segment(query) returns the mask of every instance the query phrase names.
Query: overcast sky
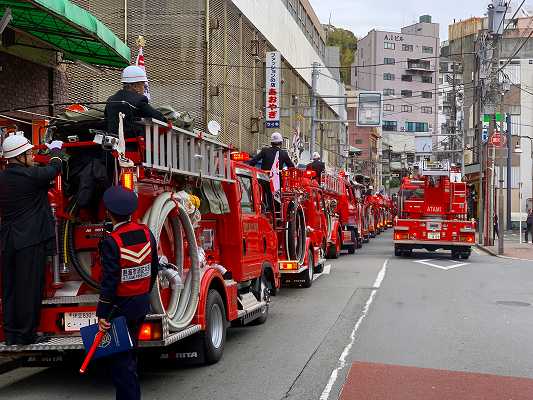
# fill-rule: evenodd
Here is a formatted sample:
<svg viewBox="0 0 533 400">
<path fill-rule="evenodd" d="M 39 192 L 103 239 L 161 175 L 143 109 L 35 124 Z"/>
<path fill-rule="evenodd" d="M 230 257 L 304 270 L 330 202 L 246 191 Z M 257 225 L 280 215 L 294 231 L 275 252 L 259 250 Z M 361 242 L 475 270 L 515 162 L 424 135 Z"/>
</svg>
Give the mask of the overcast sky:
<svg viewBox="0 0 533 400">
<path fill-rule="evenodd" d="M 455 20 L 465 19 L 474 16 L 482 16 L 486 10 L 490 0 L 375 0 L 310 0 L 322 23 L 327 23 L 331 12 L 331 21 L 333 25 L 351 30 L 359 37 L 363 37 L 372 29 L 399 31 L 401 27 L 417 22 L 420 15 L 428 14 L 433 16 L 433 22 L 440 23 L 441 39 L 447 40 L 447 26 Z M 522 1 L 512 0 L 511 6 L 518 6 Z M 526 1 L 526 4 L 533 4 L 533 1 Z"/>
</svg>

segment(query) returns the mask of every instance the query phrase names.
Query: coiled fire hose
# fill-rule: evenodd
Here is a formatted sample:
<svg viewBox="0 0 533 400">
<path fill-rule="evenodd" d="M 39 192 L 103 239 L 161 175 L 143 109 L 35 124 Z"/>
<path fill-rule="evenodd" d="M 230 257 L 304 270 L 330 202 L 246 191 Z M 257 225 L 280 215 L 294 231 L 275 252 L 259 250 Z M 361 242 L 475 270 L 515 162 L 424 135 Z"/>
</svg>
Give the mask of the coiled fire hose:
<svg viewBox="0 0 533 400">
<path fill-rule="evenodd" d="M 301 205 L 296 202 L 292 201 L 287 205 L 287 223 L 285 237 L 286 242 L 287 256 L 292 260 L 296 260 L 301 264 L 304 262 L 306 241 L 306 226 L 304 213 Z"/>
<path fill-rule="evenodd" d="M 163 277 L 169 281 L 172 291 L 168 305 L 165 309 L 162 298 L 159 284 L 154 285 L 151 295 L 151 303 L 153 311 L 158 314 L 167 314 L 169 325 L 171 331 L 178 331 L 187 327 L 195 315 L 199 299 L 200 268 L 198 252 L 193 224 L 183 200 L 176 198 L 176 194 L 167 191 L 158 196 L 143 218 L 143 222 L 149 226 L 159 244 L 161 233 L 168 218 L 169 219 L 175 248 L 175 265 L 179 267 L 172 269 L 172 264 L 162 271 Z M 180 285 L 176 285 L 178 272 L 183 266 L 183 245 L 182 230 L 188 242 L 189 256 L 191 263 L 191 267 L 182 289 Z M 177 217 L 170 215 L 177 207 L 178 213 Z"/>
</svg>

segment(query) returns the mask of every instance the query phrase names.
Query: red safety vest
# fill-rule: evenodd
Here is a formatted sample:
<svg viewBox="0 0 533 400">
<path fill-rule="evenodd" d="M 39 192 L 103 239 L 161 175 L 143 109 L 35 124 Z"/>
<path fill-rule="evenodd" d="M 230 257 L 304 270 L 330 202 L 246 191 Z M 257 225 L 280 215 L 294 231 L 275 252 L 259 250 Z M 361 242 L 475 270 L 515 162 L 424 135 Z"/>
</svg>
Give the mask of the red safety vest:
<svg viewBox="0 0 533 400">
<path fill-rule="evenodd" d="M 148 293 L 150 289 L 151 275 L 152 250 L 150 239 L 150 232 L 147 226 L 133 222 L 129 222 L 119 227 L 110 234 L 118 246 L 120 257 L 120 281 L 117 288 L 116 296 L 128 297 L 140 295 Z M 133 245 L 124 245 L 121 235 L 136 231 L 143 231 L 147 241 Z"/>
</svg>

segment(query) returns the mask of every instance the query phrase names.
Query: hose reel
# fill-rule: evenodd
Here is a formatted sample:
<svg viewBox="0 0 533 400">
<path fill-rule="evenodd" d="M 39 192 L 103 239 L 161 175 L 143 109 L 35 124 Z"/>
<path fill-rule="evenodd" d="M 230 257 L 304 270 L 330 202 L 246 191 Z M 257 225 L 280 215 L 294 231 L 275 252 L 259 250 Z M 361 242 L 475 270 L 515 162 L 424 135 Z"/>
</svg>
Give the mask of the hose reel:
<svg viewBox="0 0 533 400">
<path fill-rule="evenodd" d="M 286 244 L 287 256 L 292 260 L 297 260 L 300 264 L 304 263 L 306 251 L 306 224 L 304 211 L 301 205 L 297 201 L 292 201 L 288 203 L 286 212 L 287 218 L 285 240 L 286 238 Z"/>
</svg>

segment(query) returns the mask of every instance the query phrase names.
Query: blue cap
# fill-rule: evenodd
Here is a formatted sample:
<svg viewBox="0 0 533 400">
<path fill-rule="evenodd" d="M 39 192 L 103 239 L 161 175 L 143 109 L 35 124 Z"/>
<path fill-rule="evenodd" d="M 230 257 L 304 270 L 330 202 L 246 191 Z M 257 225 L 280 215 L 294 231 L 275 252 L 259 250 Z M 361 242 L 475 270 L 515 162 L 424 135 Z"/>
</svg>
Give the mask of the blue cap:
<svg viewBox="0 0 533 400">
<path fill-rule="evenodd" d="M 119 216 L 128 216 L 132 214 L 137 209 L 138 205 L 138 199 L 136 194 L 132 191 L 130 191 L 120 186 L 112 186 L 106 190 L 103 197 L 103 201 L 106 208 L 108 210 L 112 213 Z"/>
</svg>

